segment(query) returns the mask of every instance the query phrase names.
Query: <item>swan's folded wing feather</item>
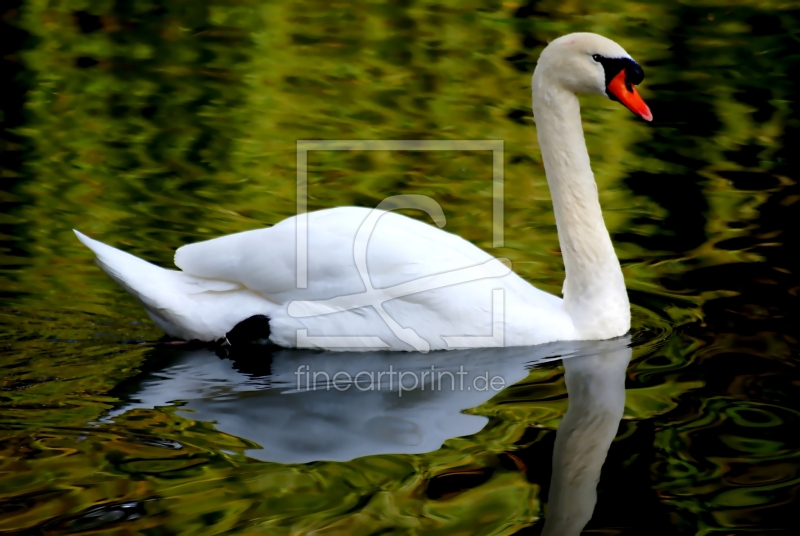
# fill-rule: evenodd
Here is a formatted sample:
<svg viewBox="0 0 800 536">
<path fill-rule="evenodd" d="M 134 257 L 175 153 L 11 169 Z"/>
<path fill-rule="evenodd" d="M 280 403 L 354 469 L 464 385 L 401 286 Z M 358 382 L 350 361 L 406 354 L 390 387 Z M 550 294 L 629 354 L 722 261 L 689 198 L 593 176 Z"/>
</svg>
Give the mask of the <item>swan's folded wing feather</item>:
<svg viewBox="0 0 800 536">
<path fill-rule="evenodd" d="M 308 214 L 308 290 L 297 289 L 296 224 L 303 222 L 298 218 L 289 218 L 272 227 L 235 234 L 181 247 L 175 254 L 175 264 L 186 273 L 199 277 L 235 282 L 279 302 L 295 299 L 324 299 L 345 293 L 363 292 L 365 288 L 355 262 L 355 243 L 358 230 L 372 210 L 358 207 L 342 207 Z M 492 257 L 462 238 L 425 223 L 393 213 L 385 213 L 369 238 L 367 258 L 369 280 L 375 288 L 389 287 L 423 277 L 485 263 Z"/>
<path fill-rule="evenodd" d="M 233 282 L 267 295 L 283 291 L 295 285 L 295 257 L 294 238 L 287 233 L 275 230 L 283 224 L 272 227 L 238 233 L 180 247 L 176 252 L 174 262 L 183 271 L 196 277 Z"/>
<path fill-rule="evenodd" d="M 177 250 L 174 257 L 175 265 L 185 272 L 198 277 L 227 280 L 231 280 L 236 277 L 238 270 L 242 263 L 258 256 L 262 248 L 254 247 L 267 229 L 259 229 L 225 236 L 184 246 Z M 242 257 L 245 252 L 249 253 L 250 257 L 246 259 Z"/>
</svg>

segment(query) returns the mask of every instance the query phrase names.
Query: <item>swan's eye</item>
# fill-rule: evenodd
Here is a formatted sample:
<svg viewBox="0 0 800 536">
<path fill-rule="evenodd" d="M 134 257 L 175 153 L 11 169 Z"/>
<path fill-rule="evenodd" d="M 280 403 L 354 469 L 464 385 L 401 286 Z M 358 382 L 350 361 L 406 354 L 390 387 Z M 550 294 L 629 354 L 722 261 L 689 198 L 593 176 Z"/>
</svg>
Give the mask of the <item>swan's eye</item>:
<svg viewBox="0 0 800 536">
<path fill-rule="evenodd" d="M 598 54 L 594 54 L 593 56 L 592 54 L 592 59 L 597 62 L 600 62 L 601 58 L 602 57 Z"/>
</svg>

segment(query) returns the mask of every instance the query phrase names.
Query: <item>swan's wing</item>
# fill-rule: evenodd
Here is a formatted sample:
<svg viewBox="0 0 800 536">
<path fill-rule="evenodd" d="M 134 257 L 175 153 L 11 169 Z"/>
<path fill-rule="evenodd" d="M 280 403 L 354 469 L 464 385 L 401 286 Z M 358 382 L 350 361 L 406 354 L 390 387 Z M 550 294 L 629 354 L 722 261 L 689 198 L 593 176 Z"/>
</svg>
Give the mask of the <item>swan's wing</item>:
<svg viewBox="0 0 800 536">
<path fill-rule="evenodd" d="M 391 212 L 383 213 L 369 237 L 367 251 L 359 250 L 359 229 L 374 211 L 365 208 L 343 207 L 309 214 L 307 229 L 300 218 L 290 218 L 270 228 L 241 233 L 182 247 L 176 253 L 175 262 L 186 273 L 199 277 L 238 283 L 264 297 L 264 314 L 270 317 L 273 341 L 290 347 L 298 344 L 299 330 L 306 330 L 309 335 L 327 337 L 377 337 L 393 349 L 423 348 L 410 340 L 424 339 L 433 348 L 449 348 L 446 337 L 492 336 L 495 328 L 494 291 L 503 290 L 505 346 L 528 345 L 574 338 L 573 327 L 560 299 L 536 289 L 488 254 L 462 238 L 422 222 Z M 298 288 L 296 258 L 298 225 L 301 233 L 307 233 L 307 288 Z"/>
<path fill-rule="evenodd" d="M 372 210 L 363 208 L 343 207 L 308 214 L 308 289 L 297 289 L 296 249 L 298 217 L 289 218 L 270 228 L 249 231 L 181 247 L 175 254 L 175 264 L 185 272 L 199 277 L 240 283 L 278 302 L 295 299 L 316 300 L 334 297 L 341 294 L 366 290 L 356 265 L 355 253 L 356 234 Z M 366 258 L 369 280 L 374 288 L 392 287 L 418 278 L 482 264 L 492 260 L 491 256 L 464 239 L 435 227 L 395 213 L 383 213 L 369 239 Z"/>
</svg>

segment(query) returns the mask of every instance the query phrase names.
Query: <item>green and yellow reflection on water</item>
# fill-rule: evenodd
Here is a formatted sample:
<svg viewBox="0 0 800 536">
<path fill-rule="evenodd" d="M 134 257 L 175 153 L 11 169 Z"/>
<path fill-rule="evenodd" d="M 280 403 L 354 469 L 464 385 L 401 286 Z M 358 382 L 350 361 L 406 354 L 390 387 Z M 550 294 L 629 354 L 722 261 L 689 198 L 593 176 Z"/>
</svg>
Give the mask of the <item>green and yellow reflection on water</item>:
<svg viewBox="0 0 800 536">
<path fill-rule="evenodd" d="M 740 290 L 731 282 L 693 284 L 692 275 L 727 266 L 759 266 L 773 262 L 758 248 L 729 246 L 738 240 L 779 241 L 762 232 L 764 206 L 791 207 L 794 183 L 785 170 L 788 133 L 794 127 L 800 3 L 775 1 L 593 2 L 410 1 L 119 0 L 26 0 L 14 21 L 32 36 L 18 55 L 25 64 L 26 121 L 14 129 L 25 143 L 26 165 L 21 172 L 4 171 L 3 201 L 13 208 L 1 215 L 2 346 L 0 357 L 0 533 L 38 528 L 46 532 L 86 531 L 214 534 L 223 531 L 287 534 L 508 534 L 541 525 L 546 471 L 520 470 L 510 456 L 523 451 L 549 469 L 553 433 L 567 406 L 562 369 L 555 365 L 532 370 L 527 379 L 471 411 L 491 418 L 477 435 L 453 439 L 429 455 L 377 455 L 348 462 L 283 465 L 257 462 L 242 455 L 252 445 L 169 408 L 130 411 L 112 421 L 94 425 L 119 398 L 111 390 L 153 362 L 150 349 L 128 344 L 160 336 L 138 306 L 98 270 L 70 231 L 74 228 L 160 264 L 169 266 L 174 248 L 190 242 L 276 223 L 295 212 L 297 139 L 504 140 L 505 247 L 492 248 L 491 153 L 317 152 L 309 154 L 309 209 L 346 205 L 375 206 L 385 196 L 412 193 L 432 196 L 446 211 L 447 229 L 514 263 L 515 270 L 539 287 L 558 294 L 563 277 L 552 211 L 531 117 L 529 80 L 537 57 L 547 40 L 572 31 L 595 31 L 617 40 L 646 68 L 641 94 L 652 106 L 656 122 L 647 125 L 614 103 L 595 96 L 583 99 L 584 129 L 605 212 L 634 302 L 634 359 L 629 370 L 626 413 L 607 465 L 652 500 L 630 505 L 632 520 L 647 514 L 673 528 L 663 533 L 731 534 L 762 527 L 799 486 L 797 452 L 783 434 L 799 416 L 780 402 L 791 387 L 788 364 L 795 342 L 779 326 L 745 334 L 712 318 Z M 595 530 L 614 535 L 625 510 L 608 495 L 619 490 L 603 478 Z M 431 480 L 465 472 L 484 475 L 477 485 L 434 501 L 425 492 Z M 748 356 L 759 363 L 752 379 L 736 375 L 722 388 L 712 378 L 727 375 L 724 354 Z M 776 312 L 747 303 L 748 318 L 765 319 Z M 603 526 L 603 505 L 619 516 Z M 756 414 L 770 416 L 767 438 Z M 748 400 L 766 392 L 772 401 Z"/>
</svg>

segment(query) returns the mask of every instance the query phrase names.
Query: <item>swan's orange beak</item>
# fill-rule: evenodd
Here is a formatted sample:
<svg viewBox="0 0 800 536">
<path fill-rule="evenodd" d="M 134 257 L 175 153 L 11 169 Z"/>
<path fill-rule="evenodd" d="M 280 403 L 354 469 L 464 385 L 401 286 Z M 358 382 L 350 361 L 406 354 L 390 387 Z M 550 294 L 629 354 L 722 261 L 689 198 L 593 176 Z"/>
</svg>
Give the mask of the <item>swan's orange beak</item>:
<svg viewBox="0 0 800 536">
<path fill-rule="evenodd" d="M 649 108 L 637 91 L 634 85 L 626 81 L 626 70 L 622 69 L 611 81 L 608 85 L 608 91 L 612 93 L 618 100 L 630 110 L 647 121 L 652 121 L 653 117 Z"/>
</svg>

